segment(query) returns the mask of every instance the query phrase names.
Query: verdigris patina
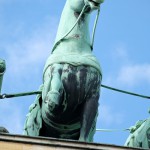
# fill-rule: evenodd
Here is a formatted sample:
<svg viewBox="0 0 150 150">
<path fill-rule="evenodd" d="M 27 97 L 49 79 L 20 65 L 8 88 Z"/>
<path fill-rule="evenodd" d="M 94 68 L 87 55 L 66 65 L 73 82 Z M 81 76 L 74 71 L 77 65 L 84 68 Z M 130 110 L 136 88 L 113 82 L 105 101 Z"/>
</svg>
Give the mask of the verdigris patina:
<svg viewBox="0 0 150 150">
<path fill-rule="evenodd" d="M 4 74 L 6 69 L 6 65 L 4 60 L 0 59 L 0 95 L 1 93 L 1 89 L 2 85 L 3 77 Z M 8 133 L 8 130 L 3 127 L 0 127 L 0 133 Z"/>
<path fill-rule="evenodd" d="M 133 125 L 130 129 L 130 134 L 125 144 L 125 146 L 133 147 L 137 147 L 149 149 L 150 147 L 150 118 L 143 120 L 139 120 L 135 125 L 134 127 Z"/>
<path fill-rule="evenodd" d="M 7 129 L 3 127 L 0 127 L 0 134 L 3 133 L 9 133 Z"/>
<path fill-rule="evenodd" d="M 1 92 L 2 83 L 3 79 L 3 76 L 5 72 L 6 67 L 5 62 L 4 60 L 0 59 L 0 94 Z"/>
<path fill-rule="evenodd" d="M 38 95 L 33 105 L 31 105 L 30 110 L 25 123 L 24 134 L 32 136 L 43 136 L 59 138 L 71 139 L 90 142 L 93 141 L 93 136 L 95 132 L 96 122 L 97 117 L 98 113 L 98 102 L 99 98 L 100 86 L 102 76 L 101 69 L 99 63 L 96 58 L 92 53 L 92 48 L 89 30 L 89 21 L 90 13 L 94 10 L 98 10 L 103 0 L 67 0 L 62 14 L 56 38 L 55 44 L 52 50 L 52 53 L 48 59 L 45 66 L 43 76 L 43 84 L 40 88 L 42 91 L 42 95 Z"/>
</svg>

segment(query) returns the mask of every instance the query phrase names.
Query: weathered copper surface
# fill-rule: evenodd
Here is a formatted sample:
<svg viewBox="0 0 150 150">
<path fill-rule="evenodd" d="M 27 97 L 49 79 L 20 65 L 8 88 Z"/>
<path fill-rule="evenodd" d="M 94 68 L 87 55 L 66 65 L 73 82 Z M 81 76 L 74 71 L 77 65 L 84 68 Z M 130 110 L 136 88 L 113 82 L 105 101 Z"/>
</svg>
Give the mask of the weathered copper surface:
<svg viewBox="0 0 150 150">
<path fill-rule="evenodd" d="M 102 76 L 100 64 L 92 52 L 92 48 L 90 35 L 89 28 L 89 21 L 90 13 L 94 10 L 100 10 L 100 5 L 104 0 L 75 0 L 67 0 L 61 16 L 60 22 L 54 46 L 51 54 L 46 62 L 44 69 L 43 78 L 43 84 L 41 87 L 42 95 L 38 95 L 35 102 L 31 107 L 25 123 L 25 127 L 24 134 L 32 136 L 44 136 L 60 138 L 69 139 L 73 139 L 83 141 L 93 141 L 93 136 L 95 132 L 96 122 L 97 117 L 98 113 L 98 104 L 100 89 L 101 80 Z"/>
</svg>

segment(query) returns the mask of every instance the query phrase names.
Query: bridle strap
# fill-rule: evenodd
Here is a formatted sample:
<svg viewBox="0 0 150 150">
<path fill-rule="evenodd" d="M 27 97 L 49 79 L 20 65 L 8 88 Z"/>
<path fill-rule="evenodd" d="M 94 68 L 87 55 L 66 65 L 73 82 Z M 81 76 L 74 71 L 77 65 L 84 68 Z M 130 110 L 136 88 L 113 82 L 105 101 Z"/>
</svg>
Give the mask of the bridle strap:
<svg viewBox="0 0 150 150">
<path fill-rule="evenodd" d="M 97 12 L 97 13 L 94 24 L 92 35 L 91 48 L 92 52 L 93 51 L 93 47 L 94 43 L 95 33 L 97 25 L 100 12 L 100 7 Z"/>
<path fill-rule="evenodd" d="M 60 39 L 55 43 L 52 49 L 51 53 L 53 53 L 53 52 L 58 45 L 64 40 L 65 40 L 65 39 L 72 31 L 80 20 L 85 11 L 89 6 L 88 4 L 85 4 L 84 7 L 83 7 L 81 12 L 78 17 L 76 21 L 70 30 Z M 100 11 L 100 9 L 98 9 L 98 11 L 95 21 L 93 29 L 92 38 L 91 45 L 90 43 L 91 50 L 93 50 L 94 40 L 95 33 L 97 24 Z"/>
</svg>

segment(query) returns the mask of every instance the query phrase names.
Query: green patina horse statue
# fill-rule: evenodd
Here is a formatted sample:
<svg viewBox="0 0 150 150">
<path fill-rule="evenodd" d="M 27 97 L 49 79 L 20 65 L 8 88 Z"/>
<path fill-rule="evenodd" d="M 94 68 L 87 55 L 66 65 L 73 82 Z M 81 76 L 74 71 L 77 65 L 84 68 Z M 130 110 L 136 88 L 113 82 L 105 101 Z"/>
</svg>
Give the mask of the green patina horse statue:
<svg viewBox="0 0 150 150">
<path fill-rule="evenodd" d="M 142 148 L 146 149 L 150 149 L 150 118 L 148 118 L 144 120 L 138 120 L 140 121 L 136 122 L 136 124 L 130 128 L 130 134 L 125 143 L 125 146 L 131 147 Z"/>
<path fill-rule="evenodd" d="M 0 95 L 1 93 L 1 89 L 2 85 L 3 77 L 4 74 L 6 69 L 6 65 L 4 60 L 0 59 Z M 8 130 L 3 127 L 0 126 L 0 133 L 8 133 Z"/>
<path fill-rule="evenodd" d="M 5 72 L 6 68 L 5 61 L 1 59 L 0 60 L 0 94 L 1 92 L 2 83 L 3 79 L 3 76 Z"/>
<path fill-rule="evenodd" d="M 43 76 L 43 84 L 40 88 L 42 91 L 42 95 L 38 95 L 34 103 L 30 107 L 29 113 L 26 120 L 24 130 L 24 135 L 35 136 L 42 136 L 60 138 L 70 139 L 82 141 L 92 142 L 95 131 L 97 115 L 98 115 L 98 103 L 100 92 L 100 87 L 102 76 L 101 69 L 99 63 L 95 57 L 92 52 L 92 44 L 89 31 L 89 23 L 90 13 L 94 10 L 100 10 L 100 5 L 104 0 L 67 0 L 64 8 L 62 14 L 59 25 L 55 43 L 50 56 L 47 60 L 45 66 Z"/>
</svg>

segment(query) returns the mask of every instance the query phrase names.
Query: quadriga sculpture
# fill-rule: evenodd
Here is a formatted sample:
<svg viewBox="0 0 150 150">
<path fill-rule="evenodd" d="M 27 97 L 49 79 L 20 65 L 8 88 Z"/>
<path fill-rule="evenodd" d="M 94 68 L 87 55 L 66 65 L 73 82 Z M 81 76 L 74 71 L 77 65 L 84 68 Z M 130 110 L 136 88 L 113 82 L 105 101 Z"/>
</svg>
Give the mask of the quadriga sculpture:
<svg viewBox="0 0 150 150">
<path fill-rule="evenodd" d="M 137 147 L 141 148 L 150 149 L 150 118 L 146 118 L 148 119 L 138 121 L 135 125 L 136 126 L 132 126 L 130 130 L 130 134 L 125 144 L 125 146 L 134 147 L 138 148 Z"/>
<path fill-rule="evenodd" d="M 67 0 L 63 11 L 57 33 L 56 40 L 54 47 L 50 56 L 47 61 L 44 69 L 43 80 L 43 84 L 41 87 L 42 92 L 42 96 L 38 95 L 36 100 L 34 104 L 30 107 L 30 111 L 27 117 L 25 125 L 24 134 L 34 136 L 42 136 L 60 138 L 71 139 L 91 142 L 93 139 L 98 111 L 98 105 L 100 86 L 102 76 L 100 66 L 96 58 L 92 53 L 92 48 L 90 36 L 89 31 L 89 21 L 90 13 L 94 10 L 99 9 L 100 5 L 104 0 Z"/>
</svg>

